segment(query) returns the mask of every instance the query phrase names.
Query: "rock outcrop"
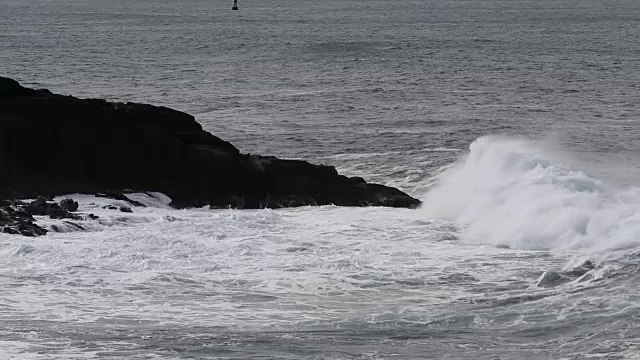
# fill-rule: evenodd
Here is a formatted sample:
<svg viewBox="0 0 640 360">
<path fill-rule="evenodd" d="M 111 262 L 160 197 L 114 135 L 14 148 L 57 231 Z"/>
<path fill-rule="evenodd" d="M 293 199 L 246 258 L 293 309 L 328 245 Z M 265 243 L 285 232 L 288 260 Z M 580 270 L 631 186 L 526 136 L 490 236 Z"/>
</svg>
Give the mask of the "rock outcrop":
<svg viewBox="0 0 640 360">
<path fill-rule="evenodd" d="M 191 115 L 167 108 L 135 103 L 114 103 L 98 99 L 82 99 L 54 94 L 49 91 L 25 88 L 12 79 L 0 77 L 0 198 L 31 198 L 72 193 L 114 193 L 132 191 L 153 191 L 165 193 L 172 198 L 174 208 L 202 206 L 248 208 L 318 205 L 415 207 L 421 202 L 394 188 L 365 182 L 362 178 L 351 178 L 339 175 L 334 167 L 313 164 L 297 160 L 284 160 L 273 157 L 243 154 L 231 144 L 203 130 Z"/>
<path fill-rule="evenodd" d="M 98 218 L 91 214 L 77 214 L 73 213 L 78 209 L 78 203 L 71 199 L 64 199 L 58 204 L 43 197 L 40 197 L 35 200 L 28 202 L 17 200 L 0 200 L 0 233 L 16 234 L 33 237 L 46 234 L 48 231 L 36 224 L 34 216 L 47 216 L 53 219 L 70 219 L 75 220 L 94 219 Z M 80 228 L 79 225 L 67 221 L 67 223 Z"/>
<path fill-rule="evenodd" d="M 20 205 L 24 204 L 8 200 L 0 200 L 0 233 L 12 234 L 16 234 L 33 237 L 43 235 L 47 233 L 47 230 L 37 225 L 33 216 L 24 211 Z"/>
</svg>

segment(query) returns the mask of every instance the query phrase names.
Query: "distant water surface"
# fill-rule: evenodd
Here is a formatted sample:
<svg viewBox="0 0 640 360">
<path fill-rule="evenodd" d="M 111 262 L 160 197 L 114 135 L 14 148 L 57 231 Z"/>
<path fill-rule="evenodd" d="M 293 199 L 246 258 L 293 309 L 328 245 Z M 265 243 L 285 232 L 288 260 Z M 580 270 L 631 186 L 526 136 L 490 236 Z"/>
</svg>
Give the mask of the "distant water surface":
<svg viewBox="0 0 640 360">
<path fill-rule="evenodd" d="M 161 195 L 135 195 L 150 206 L 128 215 L 102 209 L 105 200 L 75 194 L 83 209 L 102 216 L 80 233 L 70 228 L 38 239 L 0 235 L 0 356 L 17 359 L 155 358 L 318 359 L 533 359 L 640 359 L 640 277 L 640 161 L 640 3 L 636 1 L 466 0 L 240 1 L 240 11 L 230 11 L 231 1 L 127 0 L 0 0 L 0 75 L 59 93 L 163 105 L 190 113 L 208 130 L 248 152 L 335 165 L 342 173 L 401 188 L 426 202 L 418 211 L 329 207 L 250 211 L 196 209 L 173 211 Z"/>
</svg>

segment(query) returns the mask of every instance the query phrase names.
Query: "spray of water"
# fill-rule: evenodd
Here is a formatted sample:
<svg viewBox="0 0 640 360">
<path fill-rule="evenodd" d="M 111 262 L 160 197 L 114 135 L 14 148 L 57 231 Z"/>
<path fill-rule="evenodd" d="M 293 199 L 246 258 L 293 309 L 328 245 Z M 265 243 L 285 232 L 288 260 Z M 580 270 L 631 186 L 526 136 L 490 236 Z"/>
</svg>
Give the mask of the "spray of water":
<svg viewBox="0 0 640 360">
<path fill-rule="evenodd" d="M 553 161 L 542 146 L 529 140 L 498 137 L 482 137 L 472 143 L 468 154 L 456 165 L 440 175 L 437 185 L 424 196 L 424 211 L 427 216 L 454 220 L 465 228 L 463 239 L 469 242 L 526 249 L 549 249 L 568 250 L 593 253 L 640 247 L 640 190 L 635 188 L 614 189 L 581 171 L 575 171 Z"/>
</svg>

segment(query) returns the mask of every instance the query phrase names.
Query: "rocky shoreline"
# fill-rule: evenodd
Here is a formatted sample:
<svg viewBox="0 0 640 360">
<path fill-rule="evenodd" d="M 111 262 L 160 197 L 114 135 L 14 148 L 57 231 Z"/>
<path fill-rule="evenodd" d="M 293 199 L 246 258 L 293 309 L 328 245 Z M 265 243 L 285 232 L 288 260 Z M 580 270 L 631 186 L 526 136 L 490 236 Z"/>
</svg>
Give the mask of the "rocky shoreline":
<svg viewBox="0 0 640 360">
<path fill-rule="evenodd" d="M 217 208 L 275 208 L 310 205 L 417 207 L 420 201 L 395 188 L 368 183 L 362 178 L 339 175 L 334 167 L 314 164 L 305 161 L 279 159 L 275 157 L 243 154 L 231 144 L 202 129 L 193 116 L 172 109 L 144 104 L 107 102 L 101 99 L 84 99 L 54 94 L 49 91 L 25 88 L 12 79 L 0 77 L 0 198 L 8 200 L 54 196 L 75 193 L 95 194 L 151 191 L 164 193 L 174 201 L 170 205 L 176 208 L 209 206 Z"/>
<path fill-rule="evenodd" d="M 33 237 L 46 234 L 48 230 L 43 228 L 36 224 L 34 216 L 47 216 L 53 219 L 66 219 L 63 221 L 76 220 L 95 219 L 96 217 L 91 214 L 78 214 L 74 213 L 78 210 L 78 203 L 70 199 L 64 199 L 58 204 L 49 199 L 41 197 L 37 199 L 29 202 L 17 200 L 0 200 L 0 233 L 16 234 Z M 83 228 L 79 225 L 70 223 L 81 229 Z"/>
</svg>

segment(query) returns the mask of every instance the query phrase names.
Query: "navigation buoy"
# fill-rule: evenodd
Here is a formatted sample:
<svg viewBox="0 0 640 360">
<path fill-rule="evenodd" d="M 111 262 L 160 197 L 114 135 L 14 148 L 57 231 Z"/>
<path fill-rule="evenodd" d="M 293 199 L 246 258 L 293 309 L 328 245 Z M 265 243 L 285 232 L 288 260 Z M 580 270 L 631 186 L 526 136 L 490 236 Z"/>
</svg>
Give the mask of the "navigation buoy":
<svg viewBox="0 0 640 360">
<path fill-rule="evenodd" d="M 237 0 L 234 0 L 233 7 L 232 5 L 232 10 L 238 10 Z"/>
</svg>

